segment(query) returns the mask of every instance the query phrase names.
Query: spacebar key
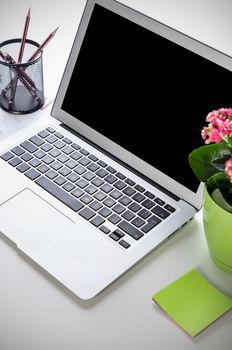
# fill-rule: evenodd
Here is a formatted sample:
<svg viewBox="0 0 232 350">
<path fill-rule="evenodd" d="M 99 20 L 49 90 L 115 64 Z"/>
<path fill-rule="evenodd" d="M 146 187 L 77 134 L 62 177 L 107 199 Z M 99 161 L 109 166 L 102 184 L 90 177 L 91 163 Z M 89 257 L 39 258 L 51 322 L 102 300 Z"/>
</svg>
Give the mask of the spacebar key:
<svg viewBox="0 0 232 350">
<path fill-rule="evenodd" d="M 76 212 L 80 210 L 84 205 L 73 197 L 60 188 L 52 182 L 44 177 L 43 176 L 39 178 L 34 182 L 36 183 L 47 191 L 66 205 L 70 208 Z"/>
<path fill-rule="evenodd" d="M 117 226 L 132 237 L 137 240 L 141 238 L 143 236 L 144 236 L 141 232 L 131 225 L 125 221 L 120 222 Z"/>
</svg>

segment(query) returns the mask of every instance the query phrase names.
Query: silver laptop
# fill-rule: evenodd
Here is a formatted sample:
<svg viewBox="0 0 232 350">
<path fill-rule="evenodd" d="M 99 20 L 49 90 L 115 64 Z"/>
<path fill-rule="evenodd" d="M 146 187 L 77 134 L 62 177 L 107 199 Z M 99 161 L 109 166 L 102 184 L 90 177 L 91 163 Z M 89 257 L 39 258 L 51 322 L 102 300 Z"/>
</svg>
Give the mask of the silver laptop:
<svg viewBox="0 0 232 350">
<path fill-rule="evenodd" d="M 35 126 L 25 130 L 12 140 L 6 141 L 0 155 L 0 231 L 14 243 L 25 254 L 82 299 L 89 299 L 95 296 L 153 249 L 165 241 L 177 230 L 190 220 L 202 205 L 202 187 L 197 181 L 188 164 L 188 153 L 202 144 L 200 133 L 206 115 L 210 110 L 231 105 L 231 93 L 227 82 L 231 80 L 232 59 L 227 56 L 113 0 L 88 0 L 79 27 L 52 111 L 53 122 L 49 125 Z"/>
</svg>

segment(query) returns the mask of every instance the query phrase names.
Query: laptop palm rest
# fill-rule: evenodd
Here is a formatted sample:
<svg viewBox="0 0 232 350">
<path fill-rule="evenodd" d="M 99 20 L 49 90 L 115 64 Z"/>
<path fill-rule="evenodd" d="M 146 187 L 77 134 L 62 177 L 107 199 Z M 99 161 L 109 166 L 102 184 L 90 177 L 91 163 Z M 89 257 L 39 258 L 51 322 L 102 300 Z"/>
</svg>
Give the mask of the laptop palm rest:
<svg viewBox="0 0 232 350">
<path fill-rule="evenodd" d="M 33 252 L 37 252 L 58 238 L 74 224 L 71 220 L 49 204 L 44 200 L 29 189 L 25 189 L 14 196 L 5 202 L 0 207 L 0 230 L 14 242 L 19 246 L 25 247 Z"/>
</svg>

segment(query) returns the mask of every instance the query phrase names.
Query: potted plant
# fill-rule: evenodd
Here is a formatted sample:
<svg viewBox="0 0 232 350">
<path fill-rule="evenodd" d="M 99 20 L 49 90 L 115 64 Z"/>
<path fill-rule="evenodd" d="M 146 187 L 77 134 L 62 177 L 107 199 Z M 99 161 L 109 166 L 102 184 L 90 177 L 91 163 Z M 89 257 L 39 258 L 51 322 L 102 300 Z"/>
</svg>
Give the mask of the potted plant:
<svg viewBox="0 0 232 350">
<path fill-rule="evenodd" d="M 208 113 L 206 120 L 209 124 L 203 128 L 201 135 L 206 145 L 194 150 L 189 154 L 189 163 L 197 178 L 205 184 L 203 204 L 203 221 L 206 238 L 211 256 L 214 262 L 225 271 L 232 273 L 232 108 L 221 108 Z"/>
</svg>

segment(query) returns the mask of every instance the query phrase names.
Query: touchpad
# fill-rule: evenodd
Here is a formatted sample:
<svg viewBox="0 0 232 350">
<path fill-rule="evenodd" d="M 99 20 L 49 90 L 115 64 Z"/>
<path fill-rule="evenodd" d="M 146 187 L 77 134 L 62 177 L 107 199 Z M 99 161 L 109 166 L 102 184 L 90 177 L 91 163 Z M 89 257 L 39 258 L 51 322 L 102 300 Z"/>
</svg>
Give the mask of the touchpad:
<svg viewBox="0 0 232 350">
<path fill-rule="evenodd" d="M 34 252 L 38 251 L 59 237 L 75 223 L 32 191 L 27 188 L 7 201 L 0 205 L 0 231 L 13 240 L 16 244 L 25 246 Z"/>
</svg>

